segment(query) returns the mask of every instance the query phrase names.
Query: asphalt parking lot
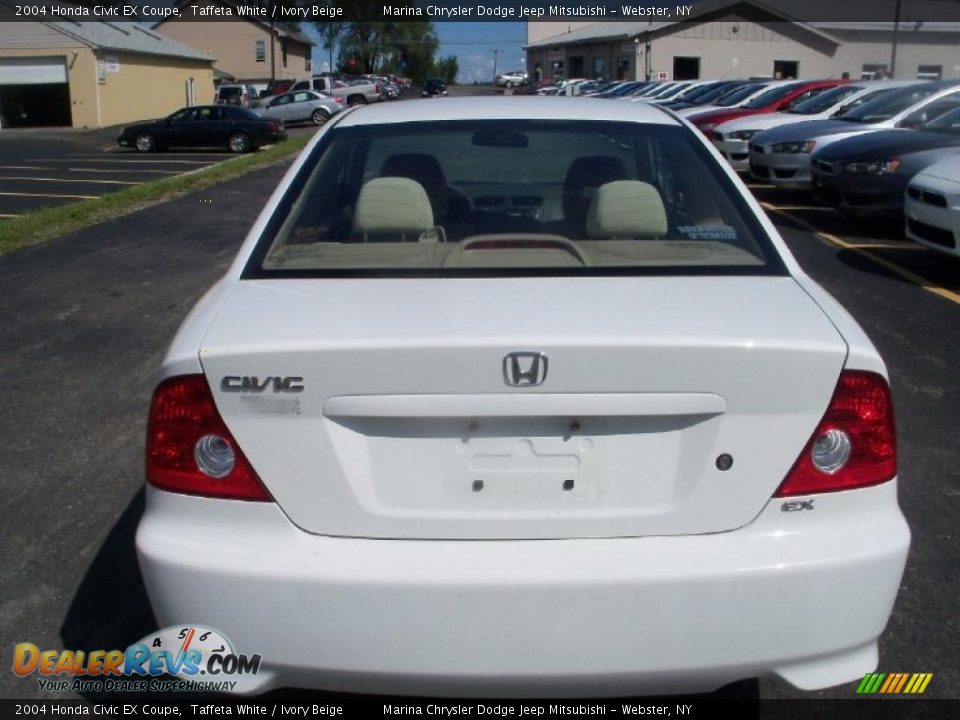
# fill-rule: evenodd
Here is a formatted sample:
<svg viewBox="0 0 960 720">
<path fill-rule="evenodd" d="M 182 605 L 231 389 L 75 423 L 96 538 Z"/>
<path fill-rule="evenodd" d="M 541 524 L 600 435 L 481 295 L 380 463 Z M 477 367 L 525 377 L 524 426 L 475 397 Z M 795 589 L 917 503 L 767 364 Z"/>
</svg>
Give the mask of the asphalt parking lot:
<svg viewBox="0 0 960 720">
<path fill-rule="evenodd" d="M 184 174 L 217 164 L 236 156 L 224 150 L 169 151 L 145 155 L 117 145 L 116 139 L 121 127 L 89 131 L 70 129 L 3 129 L 4 142 L 0 144 L 0 220 L 15 217 L 29 211 L 99 197 L 105 194 L 158 179 Z M 289 136 L 314 132 L 316 128 L 302 125 L 288 128 Z"/>
<path fill-rule="evenodd" d="M 148 402 L 163 352 L 187 310 L 228 265 L 263 203 L 287 166 L 283 163 L 210 189 L 135 213 L 45 244 L 0 257 L 0 376 L 6 379 L 0 411 L 0 485 L 5 501 L 0 509 L 0 560 L 4 568 L 4 596 L 0 606 L 0 666 L 9 666 L 13 644 L 28 641 L 44 648 L 121 649 L 155 628 L 133 550 L 133 535 L 143 504 L 143 437 Z M 898 417 L 901 504 L 913 532 L 913 545 L 900 595 L 881 645 L 880 672 L 933 672 L 928 698 L 960 698 L 960 618 L 955 609 L 960 587 L 957 517 L 960 510 L 960 480 L 956 435 L 960 414 L 960 262 L 904 241 L 899 229 L 886 221 L 856 222 L 812 204 L 803 195 L 779 193 L 753 185 L 802 266 L 842 302 L 874 340 L 890 369 Z M 756 690 L 761 698 L 811 697 L 854 698 L 853 686 L 808 695 L 776 681 L 762 680 Z M 63 697 L 40 690 L 36 681 L 0 671 L 0 698 Z"/>
</svg>

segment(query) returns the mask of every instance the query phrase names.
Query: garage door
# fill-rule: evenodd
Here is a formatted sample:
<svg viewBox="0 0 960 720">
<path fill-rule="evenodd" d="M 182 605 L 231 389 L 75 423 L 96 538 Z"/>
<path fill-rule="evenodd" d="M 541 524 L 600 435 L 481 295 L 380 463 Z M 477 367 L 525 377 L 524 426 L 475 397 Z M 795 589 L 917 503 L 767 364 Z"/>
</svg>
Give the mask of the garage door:
<svg viewBox="0 0 960 720">
<path fill-rule="evenodd" d="M 67 75 L 66 60 L 62 57 L 42 57 L 40 58 L 0 58 L 0 85 L 27 85 L 64 83 L 68 81 Z"/>
<path fill-rule="evenodd" d="M 22 58 L 0 58 L 0 127 L 48 126 L 71 125 L 71 111 L 66 57 L 26 57 Z"/>
</svg>

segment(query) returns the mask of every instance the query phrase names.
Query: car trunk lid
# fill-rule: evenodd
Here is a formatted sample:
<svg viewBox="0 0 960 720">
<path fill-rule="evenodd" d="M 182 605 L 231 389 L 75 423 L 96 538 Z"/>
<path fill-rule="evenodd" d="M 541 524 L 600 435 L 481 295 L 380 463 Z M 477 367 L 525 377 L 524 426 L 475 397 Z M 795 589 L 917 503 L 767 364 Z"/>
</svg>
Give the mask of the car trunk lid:
<svg viewBox="0 0 960 720">
<path fill-rule="evenodd" d="M 791 467 L 826 408 L 846 355 L 846 344 L 819 308 L 790 277 L 555 278 L 450 279 L 252 280 L 238 282 L 203 341 L 200 358 L 222 416 L 273 497 L 296 525 L 311 533 L 376 538 L 514 539 L 697 534 L 734 530 L 756 517 Z"/>
</svg>

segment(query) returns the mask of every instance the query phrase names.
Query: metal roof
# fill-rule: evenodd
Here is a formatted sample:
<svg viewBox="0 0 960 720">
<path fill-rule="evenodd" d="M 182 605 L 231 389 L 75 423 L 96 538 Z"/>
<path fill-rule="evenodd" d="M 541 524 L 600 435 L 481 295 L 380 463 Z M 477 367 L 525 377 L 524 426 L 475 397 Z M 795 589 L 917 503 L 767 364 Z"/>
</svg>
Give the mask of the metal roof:
<svg viewBox="0 0 960 720">
<path fill-rule="evenodd" d="M 94 49 L 112 50 L 159 56 L 199 60 L 212 63 L 216 58 L 189 47 L 135 22 L 77 21 L 64 21 L 39 21 L 44 24 Z"/>
</svg>

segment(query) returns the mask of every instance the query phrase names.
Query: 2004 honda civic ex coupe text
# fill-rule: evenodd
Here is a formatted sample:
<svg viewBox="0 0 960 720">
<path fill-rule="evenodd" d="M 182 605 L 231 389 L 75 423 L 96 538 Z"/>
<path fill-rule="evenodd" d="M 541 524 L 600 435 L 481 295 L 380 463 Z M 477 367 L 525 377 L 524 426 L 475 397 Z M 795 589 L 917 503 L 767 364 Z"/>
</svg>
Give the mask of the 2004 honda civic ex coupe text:
<svg viewBox="0 0 960 720">
<path fill-rule="evenodd" d="M 700 132 L 662 108 L 576 99 L 470 98 L 345 111 L 321 129 L 271 197 L 231 269 L 196 306 L 172 344 L 150 409 L 146 466 L 149 502 L 137 533 L 138 556 L 160 625 L 204 623 L 263 661 L 245 692 L 292 686 L 364 692 L 483 696 L 578 696 L 709 690 L 743 678 L 774 674 L 804 690 L 854 681 L 877 666 L 877 642 L 891 612 L 908 551 L 909 531 L 897 504 L 894 415 L 884 364 L 856 321 L 802 272 L 757 203 Z"/>
</svg>

